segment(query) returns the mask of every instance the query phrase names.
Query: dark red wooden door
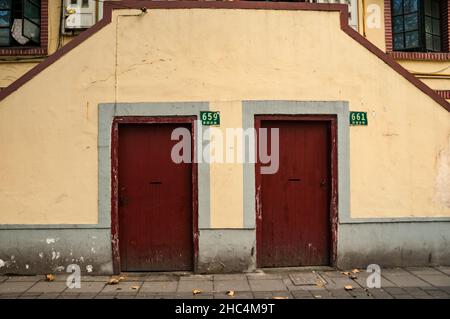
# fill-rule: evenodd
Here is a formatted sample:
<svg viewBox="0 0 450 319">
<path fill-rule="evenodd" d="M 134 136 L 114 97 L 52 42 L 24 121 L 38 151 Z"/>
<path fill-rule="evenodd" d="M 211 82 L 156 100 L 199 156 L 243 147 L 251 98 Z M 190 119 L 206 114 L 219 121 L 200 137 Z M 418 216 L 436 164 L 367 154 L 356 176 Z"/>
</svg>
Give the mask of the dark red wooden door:
<svg viewBox="0 0 450 319">
<path fill-rule="evenodd" d="M 328 122 L 312 121 L 296 121 L 290 120 L 280 121 L 261 121 L 261 128 L 279 128 L 279 151 L 280 159 L 278 172 L 274 174 L 265 174 L 260 176 L 261 186 L 261 202 L 262 208 L 259 235 L 259 266 L 264 267 L 273 267 L 319 265 L 328 265 L 330 261 L 330 184 L 330 128 Z"/>
<path fill-rule="evenodd" d="M 176 141 L 171 140 L 172 130 L 178 127 L 185 127 L 190 129 L 190 125 L 184 124 L 119 124 L 119 133 L 118 169 L 119 175 L 119 240 L 121 267 L 122 271 L 148 271 L 193 270 L 193 224 L 192 201 L 192 164 L 186 163 L 176 164 L 171 159 L 171 150 Z"/>
</svg>

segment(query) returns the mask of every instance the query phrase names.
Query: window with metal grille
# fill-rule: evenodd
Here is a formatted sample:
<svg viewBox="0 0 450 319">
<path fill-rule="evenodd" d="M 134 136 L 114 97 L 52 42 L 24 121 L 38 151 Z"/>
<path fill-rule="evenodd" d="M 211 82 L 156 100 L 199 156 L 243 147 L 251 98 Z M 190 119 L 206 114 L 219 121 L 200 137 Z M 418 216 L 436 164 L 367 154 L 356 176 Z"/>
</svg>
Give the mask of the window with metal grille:
<svg viewBox="0 0 450 319">
<path fill-rule="evenodd" d="M 443 21 L 442 17 L 440 0 L 392 0 L 392 19 L 393 47 L 394 51 L 439 52 L 442 50 L 443 44 L 442 38 L 443 22 L 448 23 L 448 21 Z"/>
<path fill-rule="evenodd" d="M 41 8 L 41 0 L 0 0 L 0 47 L 39 46 L 40 42 Z"/>
</svg>

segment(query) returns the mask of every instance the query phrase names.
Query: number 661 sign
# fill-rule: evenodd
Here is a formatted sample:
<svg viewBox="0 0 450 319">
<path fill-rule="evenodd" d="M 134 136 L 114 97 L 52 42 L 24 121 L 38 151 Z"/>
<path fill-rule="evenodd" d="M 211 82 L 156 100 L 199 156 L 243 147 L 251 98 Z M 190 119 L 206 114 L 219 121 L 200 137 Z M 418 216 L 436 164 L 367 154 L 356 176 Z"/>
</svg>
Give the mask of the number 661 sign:
<svg viewBox="0 0 450 319">
<path fill-rule="evenodd" d="M 350 112 L 350 125 L 363 125 L 367 126 L 368 124 L 367 116 L 367 112 Z"/>
</svg>

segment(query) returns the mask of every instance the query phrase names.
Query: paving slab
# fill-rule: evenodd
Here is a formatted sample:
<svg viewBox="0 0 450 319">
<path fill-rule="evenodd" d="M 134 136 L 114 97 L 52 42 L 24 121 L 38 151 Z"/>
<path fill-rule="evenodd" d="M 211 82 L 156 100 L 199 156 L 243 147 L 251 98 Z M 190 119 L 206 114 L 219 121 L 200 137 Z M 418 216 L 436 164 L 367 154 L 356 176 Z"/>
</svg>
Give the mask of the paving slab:
<svg viewBox="0 0 450 319">
<path fill-rule="evenodd" d="M 296 286 L 305 285 L 314 285 L 318 283 L 326 284 L 326 280 L 320 276 L 320 274 L 313 272 L 297 272 L 289 274 L 289 277 L 294 285 Z"/>
<path fill-rule="evenodd" d="M 246 274 L 220 274 L 218 275 L 214 275 L 213 277 L 214 281 L 221 281 L 230 280 L 237 281 L 235 280 L 247 281 L 247 277 Z"/>
<path fill-rule="evenodd" d="M 57 298 L 59 295 L 59 293 L 45 293 L 40 295 L 35 299 L 57 299 Z"/>
<path fill-rule="evenodd" d="M 30 288 L 27 292 L 28 293 L 60 293 L 64 291 L 67 287 L 66 282 L 38 282 Z"/>
<path fill-rule="evenodd" d="M 77 299 L 93 299 L 98 295 L 96 294 L 90 294 L 80 293 L 77 297 Z"/>
<path fill-rule="evenodd" d="M 381 274 L 384 275 L 409 275 L 410 273 L 406 270 L 402 268 L 382 268 L 381 270 Z"/>
<path fill-rule="evenodd" d="M 250 273 L 246 274 L 248 279 L 260 279 L 264 280 L 269 279 L 283 279 L 283 278 L 288 276 L 288 274 L 269 273 L 261 272 L 256 272 L 254 273 Z"/>
<path fill-rule="evenodd" d="M 224 293 L 214 293 L 214 299 L 253 299 L 253 293 L 249 291 L 238 291 L 237 293 L 236 291 L 234 296 L 230 296 Z"/>
<path fill-rule="evenodd" d="M 442 275 L 442 272 L 434 268 L 430 267 L 406 267 L 405 270 L 407 270 L 409 272 L 414 274 L 415 275 Z"/>
<path fill-rule="evenodd" d="M 141 282 L 135 282 L 131 281 L 133 282 L 119 282 L 118 284 L 112 285 L 105 285 L 103 289 L 99 292 L 102 294 L 108 294 L 112 293 L 123 294 L 130 294 L 137 293 L 140 288 L 142 287 L 143 283 Z"/>
<path fill-rule="evenodd" d="M 80 288 L 71 288 L 73 289 L 68 288 L 65 292 L 65 293 L 70 294 L 70 293 L 75 294 L 91 294 L 95 293 L 96 294 L 103 290 L 106 284 L 103 282 L 81 282 L 81 284 Z"/>
<path fill-rule="evenodd" d="M 252 291 L 286 291 L 287 289 L 286 285 L 284 284 L 283 280 L 279 279 L 261 279 L 257 280 L 253 279 L 249 279 L 249 283 Z"/>
<path fill-rule="evenodd" d="M 415 275 L 409 273 L 403 274 L 387 274 L 383 271 L 381 276 L 386 278 L 393 283 L 400 287 L 423 287 L 429 286 L 431 285 L 416 276 L 413 276 Z"/>
<path fill-rule="evenodd" d="M 414 299 L 411 295 L 403 294 L 401 295 L 395 295 L 393 296 L 395 300 L 396 299 Z"/>
<path fill-rule="evenodd" d="M 37 294 L 24 294 L 20 296 L 16 299 L 36 299 L 41 295 Z"/>
<path fill-rule="evenodd" d="M 298 290 L 294 291 L 291 291 L 291 294 L 294 298 L 299 299 L 309 299 L 313 298 L 313 296 L 309 291 L 303 290 Z"/>
<path fill-rule="evenodd" d="M 21 294 L 0 294 L 0 299 L 17 299 L 20 295 Z"/>
<path fill-rule="evenodd" d="M 439 287 L 445 287 L 450 286 L 450 276 L 445 275 L 441 273 L 442 274 L 418 274 L 417 276 L 421 279 L 429 283 L 434 286 Z"/>
<path fill-rule="evenodd" d="M 383 289 L 391 295 L 398 295 L 407 294 L 406 291 L 399 287 L 388 287 Z"/>
<path fill-rule="evenodd" d="M 19 294 L 23 293 L 32 287 L 35 283 L 33 282 L 5 282 L 1 284 L 0 285 L 0 294 Z"/>
<path fill-rule="evenodd" d="M 212 292 L 213 290 L 213 281 L 211 280 L 187 280 L 185 281 L 180 281 L 178 284 L 177 292 L 182 292 L 180 293 L 187 292 L 192 292 L 194 289 L 199 290 L 202 292 Z"/>
<path fill-rule="evenodd" d="M 190 275 L 186 276 L 180 276 L 179 279 L 180 282 L 187 281 L 212 281 L 213 279 L 213 275 Z"/>
<path fill-rule="evenodd" d="M 177 289 L 178 283 L 177 281 L 154 281 L 150 282 L 144 282 L 144 283 L 139 291 L 141 293 L 159 293 L 157 292 L 164 293 L 175 293 Z"/>
<path fill-rule="evenodd" d="M 81 282 L 102 282 L 106 284 L 109 280 L 110 280 L 111 276 L 82 276 L 81 278 Z M 67 281 L 67 278 L 66 279 Z"/>
<path fill-rule="evenodd" d="M 450 276 L 450 266 L 439 266 L 437 267 L 436 268 L 436 269 L 443 273 L 444 273 Z"/>
<path fill-rule="evenodd" d="M 7 281 L 8 282 L 33 282 L 44 281 L 45 277 L 43 276 L 10 276 L 3 279 Z M 1 278 L 0 280 L 1 282 Z"/>
<path fill-rule="evenodd" d="M 268 291 L 253 291 L 253 295 L 255 299 L 271 299 L 272 297 L 272 292 Z"/>
<path fill-rule="evenodd" d="M 214 291 L 217 292 L 224 292 L 232 290 L 233 291 L 250 291 L 250 287 L 248 282 L 246 278 L 245 280 L 214 280 Z"/>
<path fill-rule="evenodd" d="M 144 281 L 155 281 L 159 282 L 168 281 L 177 281 L 179 280 L 178 276 L 172 275 L 163 275 L 160 274 L 156 275 L 147 275 L 144 279 Z"/>
</svg>

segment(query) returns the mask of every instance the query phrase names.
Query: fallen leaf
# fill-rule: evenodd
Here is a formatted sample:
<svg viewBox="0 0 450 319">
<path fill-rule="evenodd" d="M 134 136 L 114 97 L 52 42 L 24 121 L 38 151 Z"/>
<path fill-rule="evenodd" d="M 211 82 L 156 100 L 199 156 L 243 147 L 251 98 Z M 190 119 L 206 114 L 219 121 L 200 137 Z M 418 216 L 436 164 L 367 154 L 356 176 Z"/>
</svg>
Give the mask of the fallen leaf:
<svg viewBox="0 0 450 319">
<path fill-rule="evenodd" d="M 140 289 L 139 288 L 139 286 L 131 286 L 131 289 L 136 290 Z"/>
<path fill-rule="evenodd" d="M 346 272 L 348 271 L 344 272 L 341 272 L 341 274 L 348 276 L 350 275 L 350 272 Z"/>
<path fill-rule="evenodd" d="M 357 269 L 353 269 L 352 272 L 353 273 L 359 273 L 361 272 Z"/>
<path fill-rule="evenodd" d="M 358 278 L 358 277 L 354 275 L 350 275 L 349 278 L 354 280 Z"/>
<path fill-rule="evenodd" d="M 324 287 L 324 285 L 325 285 L 323 281 L 319 280 L 316 282 L 316 286 L 319 287 Z"/>
<path fill-rule="evenodd" d="M 109 279 L 107 283 L 107 284 L 112 285 L 118 284 L 119 283 L 119 279 L 113 277 Z"/>
<path fill-rule="evenodd" d="M 54 275 L 50 274 L 46 274 L 48 275 L 45 275 L 45 280 L 49 282 L 55 281 L 54 280 Z"/>
<path fill-rule="evenodd" d="M 288 297 L 280 296 L 275 296 L 271 299 L 288 299 Z"/>
<path fill-rule="evenodd" d="M 322 298 L 322 296 L 320 295 L 316 295 L 313 297 L 318 298 Z"/>
<path fill-rule="evenodd" d="M 347 285 L 343 288 L 346 290 L 353 290 L 353 286 L 349 285 Z"/>
<path fill-rule="evenodd" d="M 235 295 L 235 291 L 231 290 L 229 291 L 228 292 L 227 290 L 226 295 L 234 297 L 233 296 Z"/>
<path fill-rule="evenodd" d="M 193 289 L 192 291 L 193 295 L 196 295 L 201 293 L 201 290 L 197 289 Z"/>
<path fill-rule="evenodd" d="M 126 280 L 126 276 L 122 275 L 120 276 L 119 276 L 118 280 L 121 281 Z"/>
</svg>

